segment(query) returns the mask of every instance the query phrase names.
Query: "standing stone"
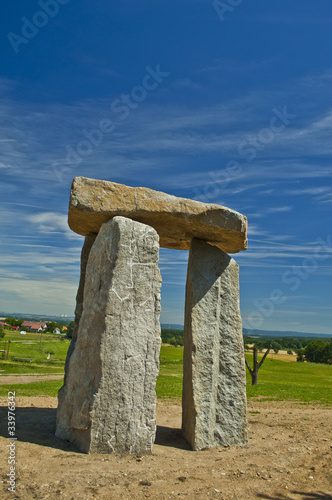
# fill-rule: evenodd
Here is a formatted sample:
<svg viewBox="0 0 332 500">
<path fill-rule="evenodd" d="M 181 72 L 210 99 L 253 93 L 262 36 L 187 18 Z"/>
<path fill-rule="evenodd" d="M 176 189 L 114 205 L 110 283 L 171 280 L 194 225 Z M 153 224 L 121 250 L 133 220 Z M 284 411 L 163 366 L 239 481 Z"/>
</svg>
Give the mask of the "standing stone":
<svg viewBox="0 0 332 500">
<path fill-rule="evenodd" d="M 77 336 L 80 320 L 82 314 L 83 308 L 83 304 L 85 281 L 86 269 L 89 256 L 92 247 L 98 234 L 89 233 L 85 238 L 81 254 L 81 268 L 79 285 L 76 297 L 75 322 L 72 336 L 72 340 L 75 341 L 77 340 Z"/>
<path fill-rule="evenodd" d="M 65 365 L 65 369 L 64 386 L 66 385 L 66 381 L 69 362 L 71 356 L 74 350 L 77 338 L 79 324 L 83 309 L 83 296 L 84 292 L 85 280 L 86 268 L 90 252 L 97 235 L 90 232 L 85 238 L 81 254 L 81 269 L 79 285 L 76 297 L 76 301 L 75 318 L 74 325 L 71 342 L 67 353 Z M 61 388 L 60 391 L 64 390 L 64 388 Z"/>
<path fill-rule="evenodd" d="M 150 453 L 155 438 L 156 424 L 155 416 L 156 404 L 155 386 L 159 367 L 160 335 L 160 293 L 161 279 L 158 267 L 159 245 L 157 232 L 149 226 L 118 216 L 103 225 L 91 249 L 86 270 L 84 291 L 83 310 L 80 320 L 76 344 L 69 361 L 65 385 L 59 392 L 56 436 L 75 442 L 82 451 L 93 453 Z"/>
<path fill-rule="evenodd" d="M 186 290 L 185 322 L 184 333 L 184 371 L 182 405 L 182 429 L 186 439 L 194 450 L 223 445 L 245 445 L 247 441 L 246 384 L 244 351 L 239 303 L 239 272 L 237 263 L 221 250 L 195 238 L 191 246 L 189 259 Z"/>
</svg>

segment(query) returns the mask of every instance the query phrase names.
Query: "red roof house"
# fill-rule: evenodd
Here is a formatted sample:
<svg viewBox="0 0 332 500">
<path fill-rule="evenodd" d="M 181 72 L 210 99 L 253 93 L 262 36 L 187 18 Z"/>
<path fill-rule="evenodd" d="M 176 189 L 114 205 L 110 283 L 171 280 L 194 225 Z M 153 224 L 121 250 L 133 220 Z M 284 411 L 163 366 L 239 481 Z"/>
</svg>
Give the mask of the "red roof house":
<svg viewBox="0 0 332 500">
<path fill-rule="evenodd" d="M 28 328 L 29 328 L 31 332 L 37 332 L 44 331 L 48 325 L 44 322 L 25 321 L 24 321 L 21 326 L 21 329 Z"/>
</svg>

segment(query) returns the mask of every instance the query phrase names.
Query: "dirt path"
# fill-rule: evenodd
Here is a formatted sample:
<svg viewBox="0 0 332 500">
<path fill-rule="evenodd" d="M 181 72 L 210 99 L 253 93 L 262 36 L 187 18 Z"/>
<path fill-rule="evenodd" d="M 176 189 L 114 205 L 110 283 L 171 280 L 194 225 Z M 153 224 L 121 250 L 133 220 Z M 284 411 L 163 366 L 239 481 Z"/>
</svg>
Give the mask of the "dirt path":
<svg viewBox="0 0 332 500">
<path fill-rule="evenodd" d="M 63 379 L 64 375 L 62 374 L 53 374 L 49 375 L 41 374 L 26 374 L 24 375 L 0 375 L 0 385 L 24 384 L 35 382 L 43 381 L 58 380 Z"/>
<path fill-rule="evenodd" d="M 16 456 L 17 478 L 15 493 L 8 493 L 6 484 L 9 467 L 7 460 L 9 452 L 7 436 L 7 399 L 0 398 L 1 427 L 0 432 L 0 464 L 3 499 L 55 499 L 74 500 L 145 499 L 241 499 L 282 499 L 323 500 L 332 499 L 331 459 L 332 455 L 332 409 L 319 406 L 260 401 L 249 403 L 249 444 L 245 447 L 222 447 L 199 452 L 190 451 L 180 434 L 181 408 L 179 404 L 158 402 L 157 414 L 158 432 L 152 455 L 147 456 L 87 455 L 80 453 L 70 443 L 57 440 L 54 435 L 57 399 L 48 397 L 17 398 L 16 424 L 17 428 Z"/>
</svg>

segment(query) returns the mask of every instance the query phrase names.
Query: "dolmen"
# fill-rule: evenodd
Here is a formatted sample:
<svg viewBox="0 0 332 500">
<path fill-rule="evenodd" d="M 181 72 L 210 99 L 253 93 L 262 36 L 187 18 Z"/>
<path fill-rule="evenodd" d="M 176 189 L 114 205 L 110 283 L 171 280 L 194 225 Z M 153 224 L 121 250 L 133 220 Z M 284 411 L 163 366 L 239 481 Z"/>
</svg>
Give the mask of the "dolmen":
<svg viewBox="0 0 332 500">
<path fill-rule="evenodd" d="M 161 278 L 158 266 L 159 247 L 189 250 L 185 307 L 182 410 L 182 433 L 194 451 L 226 445 L 247 445 L 247 413 L 245 364 L 239 298 L 239 267 L 228 254 L 247 249 L 247 220 L 244 215 L 225 207 L 173 196 L 146 188 L 127 186 L 111 182 L 78 177 L 73 180 L 70 198 L 68 224 L 73 231 L 85 237 L 81 258 L 81 274 L 76 300 L 75 325 L 66 361 L 64 383 L 58 394 L 56 437 L 72 441 L 85 453 L 106 453 L 139 454 L 151 452 L 156 432 L 156 398 L 155 387 L 158 374 L 161 339 L 160 326 L 160 298 Z"/>
</svg>

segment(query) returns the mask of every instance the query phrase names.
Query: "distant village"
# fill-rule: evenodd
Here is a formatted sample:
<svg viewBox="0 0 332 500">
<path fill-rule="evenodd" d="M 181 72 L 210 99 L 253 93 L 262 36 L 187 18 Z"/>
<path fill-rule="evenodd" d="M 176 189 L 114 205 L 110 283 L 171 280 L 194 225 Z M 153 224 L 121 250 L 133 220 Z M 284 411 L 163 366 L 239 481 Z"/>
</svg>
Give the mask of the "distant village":
<svg viewBox="0 0 332 500">
<path fill-rule="evenodd" d="M 64 325 L 60 325 L 53 321 L 48 322 L 42 321 L 16 320 L 15 318 L 0 318 L 0 326 L 7 329 L 13 331 L 17 331 L 24 335 L 28 332 L 39 333 L 47 332 L 51 332 L 55 334 L 63 335 L 67 335 L 68 327 Z"/>
</svg>

